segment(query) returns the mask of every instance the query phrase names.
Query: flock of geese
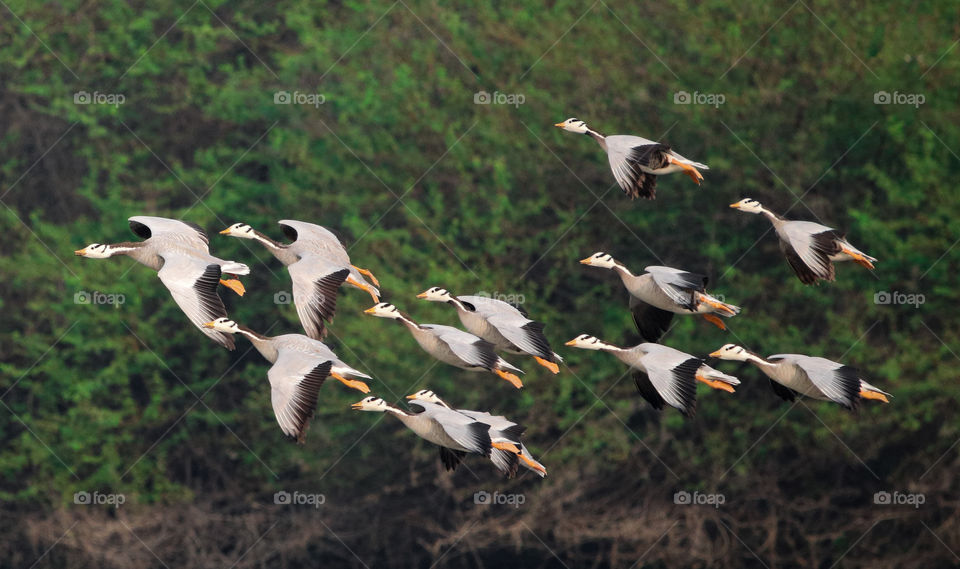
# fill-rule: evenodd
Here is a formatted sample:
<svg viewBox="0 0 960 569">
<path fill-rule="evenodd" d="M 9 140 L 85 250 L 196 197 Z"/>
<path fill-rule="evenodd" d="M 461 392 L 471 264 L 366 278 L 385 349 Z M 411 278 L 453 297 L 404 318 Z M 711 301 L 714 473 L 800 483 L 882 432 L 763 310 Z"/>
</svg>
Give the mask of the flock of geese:
<svg viewBox="0 0 960 569">
<path fill-rule="evenodd" d="M 450 304 L 466 330 L 446 325 L 420 323 L 380 298 L 379 282 L 371 271 L 353 265 L 341 241 L 325 227 L 303 221 L 282 220 L 278 223 L 289 243 L 281 243 L 241 222 L 219 232 L 227 236 L 258 241 L 289 270 L 296 313 L 306 334 L 267 336 L 231 320 L 217 291 L 220 284 L 241 296 L 246 292 L 238 277 L 249 274 L 249 266 L 211 255 L 208 236 L 201 227 L 185 221 L 151 216 L 129 217 L 130 228 L 142 241 L 89 245 L 74 254 L 99 260 L 123 254 L 154 270 L 190 322 L 213 341 L 233 351 L 235 334 L 245 337 L 272 365 L 267 372 L 274 414 L 283 433 L 303 444 L 322 384 L 329 376 L 350 388 L 369 394 L 368 375 L 343 362 L 322 340 L 335 313 L 339 288 L 346 286 L 367 292 L 375 304 L 364 313 L 399 322 L 425 352 L 440 362 L 465 370 L 495 375 L 520 389 L 522 370 L 502 358 L 499 353 L 527 356 L 556 375 L 563 358 L 551 349 L 543 325 L 507 302 L 482 296 L 458 296 L 434 286 L 416 296 L 422 300 Z M 666 266 L 649 266 L 637 275 L 606 252 L 596 252 L 579 263 L 616 272 L 629 294 L 629 307 L 643 343 L 625 349 L 583 333 L 565 344 L 570 347 L 608 352 L 632 369 L 640 395 L 657 410 L 669 405 L 689 417 L 695 413 L 697 381 L 732 394 L 741 381 L 708 365 L 706 360 L 659 343 L 675 315 L 698 315 L 725 331 L 724 319 L 736 317 L 742 309 L 706 292 L 706 276 Z M 512 478 L 521 466 L 545 477 L 547 469 L 532 456 L 521 440 L 526 428 L 504 417 L 484 412 L 455 408 L 427 389 L 409 395 L 407 410 L 370 395 L 352 405 L 355 410 L 390 413 L 420 437 L 438 446 L 442 464 L 451 471 L 470 453 L 486 457 L 505 475 Z M 727 344 L 710 354 L 711 358 L 751 363 L 767 375 L 776 394 L 790 401 L 801 395 L 856 409 L 863 398 L 887 402 L 890 395 L 867 382 L 855 368 L 820 357 L 795 354 L 760 356 L 738 345 Z M 629 197 L 654 199 L 658 176 L 681 171 L 699 185 L 707 165 L 684 158 L 666 145 L 633 135 L 604 136 L 590 129 L 582 119 L 570 118 L 554 126 L 594 138 L 607 153 L 616 182 Z M 835 280 L 834 262 L 853 261 L 871 270 L 877 260 L 854 247 L 835 229 L 813 222 L 785 220 L 749 197 L 729 206 L 748 213 L 764 215 L 772 224 L 789 265 L 804 284 Z"/>
</svg>

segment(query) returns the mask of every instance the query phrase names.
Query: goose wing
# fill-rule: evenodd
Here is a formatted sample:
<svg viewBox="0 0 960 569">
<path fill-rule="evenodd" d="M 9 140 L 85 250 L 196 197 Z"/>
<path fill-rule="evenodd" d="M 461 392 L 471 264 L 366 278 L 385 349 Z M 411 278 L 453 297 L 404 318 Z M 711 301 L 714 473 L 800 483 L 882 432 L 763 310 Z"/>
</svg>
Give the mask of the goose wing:
<svg viewBox="0 0 960 569">
<path fill-rule="evenodd" d="M 801 370 L 825 397 L 849 409 L 854 409 L 859 405 L 860 381 L 858 369 L 823 358 L 796 354 L 777 354 L 766 358 L 771 361 L 785 361 L 794 365 Z"/>
<path fill-rule="evenodd" d="M 280 220 L 279 223 L 284 233 L 292 242 L 302 245 L 322 254 L 331 260 L 346 266 L 350 265 L 349 255 L 339 239 L 329 230 L 317 224 L 293 220 Z"/>
<path fill-rule="evenodd" d="M 332 263 L 318 255 L 306 255 L 296 262 L 287 266 L 292 280 L 293 298 L 301 324 L 309 337 L 318 340 L 326 335 L 325 322 L 331 322 L 335 313 L 338 290 L 349 274 L 349 270 Z"/>
<path fill-rule="evenodd" d="M 646 342 L 657 342 L 668 329 L 673 317 L 673 313 L 653 306 L 640 300 L 632 295 L 630 297 L 630 308 L 635 324 L 642 339 Z"/>
<path fill-rule="evenodd" d="M 814 284 L 818 279 L 833 281 L 835 276 L 835 268 L 828 257 L 840 253 L 841 248 L 837 240 L 843 238 L 836 230 L 820 224 L 806 221 L 788 221 L 783 224 L 779 232 L 781 249 L 787 258 L 788 262 L 800 280 L 806 284 Z"/>
<path fill-rule="evenodd" d="M 615 178 L 623 191 L 632 199 L 639 197 L 650 199 L 655 199 L 656 176 L 645 172 L 644 168 L 652 170 L 662 168 L 668 164 L 667 154 L 670 150 L 668 146 L 639 137 L 626 135 L 616 135 L 605 137 L 609 162 Z"/>
<path fill-rule="evenodd" d="M 531 320 L 517 308 L 505 302 L 495 299 L 473 296 L 456 297 L 463 302 L 469 304 L 508 340 L 515 346 L 526 353 L 540 357 L 549 361 L 553 361 L 555 356 L 543 332 L 544 324 Z M 563 361 L 557 355 L 557 361 Z"/>
<path fill-rule="evenodd" d="M 278 358 L 268 372 L 268 377 L 271 387 L 271 402 L 278 424 L 285 435 L 295 439 L 300 443 L 304 442 L 307 428 L 316 408 L 319 390 L 330 373 L 332 362 L 304 352 L 298 349 L 286 349 L 281 345 L 278 349 Z"/>
<path fill-rule="evenodd" d="M 691 310 L 695 310 L 697 306 L 697 292 L 704 292 L 708 280 L 706 276 L 664 266 L 648 266 L 644 270 L 651 275 L 655 284 L 673 301 L 682 307 Z"/>
<path fill-rule="evenodd" d="M 228 315 L 217 291 L 222 271 L 218 264 L 208 264 L 203 258 L 183 253 L 166 252 L 160 254 L 164 261 L 158 273 L 158 277 L 171 294 L 176 303 L 192 323 L 206 335 L 229 350 L 233 350 L 235 346 L 233 336 L 202 326 L 208 322 Z"/>
<path fill-rule="evenodd" d="M 492 344 L 470 333 L 449 326 L 430 324 L 423 324 L 422 328 L 431 330 L 439 340 L 446 344 L 455 355 L 468 365 L 488 369 L 495 369 L 499 360 Z"/>
<path fill-rule="evenodd" d="M 199 250 L 205 253 L 209 253 L 209 239 L 205 232 L 199 225 L 189 222 L 167 218 L 150 216 L 136 216 L 128 218 L 131 230 L 138 236 L 144 239 L 149 239 L 153 237 L 162 237 L 171 239 L 179 243 Z"/>
<path fill-rule="evenodd" d="M 686 416 L 691 417 L 695 414 L 696 372 L 704 361 L 677 350 L 657 344 L 642 344 L 646 352 L 639 360 L 645 371 L 651 386 L 665 403 L 676 408 Z M 645 391 L 641 387 L 641 395 Z"/>
<path fill-rule="evenodd" d="M 436 423 L 444 432 L 447 436 L 469 452 L 489 457 L 491 451 L 490 426 L 475 420 L 463 414 L 439 405 L 423 401 L 415 400 L 408 403 L 414 410 L 421 409 L 418 413 L 422 414 Z"/>
</svg>

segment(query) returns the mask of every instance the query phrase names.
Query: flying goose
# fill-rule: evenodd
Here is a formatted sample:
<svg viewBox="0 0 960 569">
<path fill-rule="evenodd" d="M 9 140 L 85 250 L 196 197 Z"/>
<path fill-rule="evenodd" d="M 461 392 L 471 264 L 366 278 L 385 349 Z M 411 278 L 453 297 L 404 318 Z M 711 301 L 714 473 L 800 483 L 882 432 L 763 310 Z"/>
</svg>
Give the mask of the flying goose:
<svg viewBox="0 0 960 569">
<path fill-rule="evenodd" d="M 727 328 L 719 316 L 730 319 L 742 310 L 737 306 L 726 303 L 707 293 L 705 289 L 708 280 L 705 276 L 665 266 L 649 266 L 644 268 L 645 274 L 636 275 L 607 253 L 597 252 L 579 262 L 590 266 L 615 270 L 630 295 L 630 307 L 635 323 L 642 338 L 648 342 L 657 342 L 668 328 L 674 314 L 699 314 L 722 330 Z"/>
<path fill-rule="evenodd" d="M 337 290 L 343 283 L 368 292 L 375 303 L 379 301 L 378 281 L 369 271 L 352 265 L 346 250 L 334 234 L 320 225 L 292 220 L 280 220 L 280 225 L 285 235 L 291 240 L 291 244 L 282 244 L 253 229 L 249 224 L 236 223 L 220 232 L 225 235 L 258 241 L 266 247 L 271 254 L 287 266 L 293 285 L 293 298 L 299 318 L 308 336 L 315 339 L 322 339 L 326 334 L 324 322 L 331 322 L 336 309 Z M 373 280 L 374 286 L 366 281 L 365 276 Z"/>
<path fill-rule="evenodd" d="M 439 287 L 433 287 L 416 296 L 428 301 L 449 303 L 456 308 L 460 321 L 468 331 L 493 344 L 496 349 L 515 354 L 533 356 L 537 362 L 555 374 L 559 372 L 558 362 L 562 362 L 562 358 L 552 350 L 543 332 L 544 325 L 528 318 L 517 308 L 501 300 L 479 296 L 453 296 L 446 290 Z"/>
<path fill-rule="evenodd" d="M 813 222 L 787 220 L 766 209 L 755 199 L 745 198 L 729 207 L 750 213 L 765 215 L 771 222 L 779 238 L 780 247 L 788 262 L 802 283 L 810 285 L 816 284 L 818 280 L 835 281 L 835 269 L 832 263 L 851 260 L 869 269 L 873 269 L 876 259 L 858 250 L 845 239 L 843 234 L 832 228 Z"/>
<path fill-rule="evenodd" d="M 726 344 L 709 355 L 724 360 L 751 362 L 769 377 L 771 385 L 777 395 L 786 400 L 793 401 L 798 394 L 821 400 L 830 400 L 852 410 L 857 408 L 861 399 L 872 399 L 887 403 L 891 395 L 861 379 L 859 370 L 824 358 L 795 354 L 778 354 L 764 358 L 735 344 Z"/>
<path fill-rule="evenodd" d="M 238 294 L 243 296 L 244 288 L 239 279 L 222 279 L 222 274 L 247 275 L 250 271 L 246 265 L 232 261 L 226 261 L 210 255 L 207 236 L 198 225 L 178 220 L 148 216 L 137 216 L 129 218 L 130 227 L 135 234 L 142 237 L 144 241 L 109 244 L 94 243 L 75 251 L 75 255 L 95 259 L 105 259 L 117 255 L 125 255 L 158 272 L 158 276 L 177 304 L 195 326 L 210 338 L 230 350 L 234 349 L 233 337 L 203 327 L 204 323 L 213 319 L 226 316 L 226 310 L 217 292 L 218 283 L 226 286 Z"/>
<path fill-rule="evenodd" d="M 607 152 L 611 169 L 621 189 L 632 199 L 639 197 L 652 200 L 655 196 L 657 176 L 682 171 L 698 185 L 703 178 L 698 169 L 710 169 L 706 165 L 683 157 L 664 144 L 658 143 L 641 137 L 629 135 L 618 135 L 604 136 L 588 127 L 585 122 L 576 118 L 569 118 L 555 126 L 570 132 L 589 135 Z"/>
<path fill-rule="evenodd" d="M 420 437 L 440 447 L 440 458 L 447 471 L 455 469 L 465 454 L 477 454 L 489 458 L 493 449 L 505 450 L 512 457 L 512 471 L 516 470 L 517 457 L 515 453 L 518 449 L 514 442 L 495 441 L 491 439 L 489 424 L 475 420 L 463 414 L 440 405 L 424 401 L 410 401 L 411 412 L 387 403 L 380 397 L 370 396 L 352 404 L 352 409 L 371 412 L 387 412 L 398 418 L 401 422 Z M 508 470 L 503 473 L 510 475 Z"/>
<path fill-rule="evenodd" d="M 490 425 L 490 436 L 493 441 L 517 445 L 517 452 L 502 450 L 498 448 L 493 449 L 490 457 L 500 470 L 504 471 L 511 463 L 511 459 L 516 464 L 515 457 L 519 457 L 526 468 L 535 472 L 542 477 L 546 477 L 546 468 L 532 457 L 528 450 L 520 440 L 524 427 L 518 425 L 502 416 L 494 416 L 489 413 L 459 409 L 454 410 L 473 419 Z M 408 396 L 407 399 L 430 402 L 442 406 L 448 409 L 454 409 L 431 390 L 425 389 Z M 512 477 L 516 472 L 508 473 L 508 477 Z"/>
<path fill-rule="evenodd" d="M 334 352 L 321 342 L 299 334 L 289 334 L 271 337 L 263 335 L 224 317 L 205 323 L 205 327 L 226 334 L 239 334 L 247 337 L 265 359 L 273 364 L 267 373 L 271 388 L 271 400 L 276 418 L 284 434 L 295 439 L 300 443 L 304 442 L 310 419 L 315 411 L 319 389 L 329 375 L 347 386 L 365 393 L 371 391 L 363 381 L 347 379 L 350 377 L 370 378 L 370 376 L 350 367 L 338 358 Z"/>
<path fill-rule="evenodd" d="M 391 304 L 383 302 L 368 309 L 364 313 L 379 317 L 397 320 L 406 327 L 422 349 L 441 362 L 470 371 L 490 371 L 520 389 L 523 385 L 518 376 L 511 372 L 523 373 L 520 369 L 508 363 L 497 355 L 491 343 L 477 336 L 453 327 L 434 324 L 418 324 Z"/>
<path fill-rule="evenodd" d="M 715 389 L 734 392 L 734 387 L 740 384 L 738 379 L 723 373 L 705 364 L 703 360 L 664 345 L 653 343 L 643 343 L 630 348 L 621 348 L 601 341 L 595 337 L 583 334 L 570 341 L 565 345 L 591 350 L 607 351 L 634 370 L 635 383 L 642 396 L 656 409 L 662 409 L 665 403 L 677 409 L 686 416 L 691 417 L 695 414 L 696 397 L 695 382 L 700 381 Z"/>
</svg>

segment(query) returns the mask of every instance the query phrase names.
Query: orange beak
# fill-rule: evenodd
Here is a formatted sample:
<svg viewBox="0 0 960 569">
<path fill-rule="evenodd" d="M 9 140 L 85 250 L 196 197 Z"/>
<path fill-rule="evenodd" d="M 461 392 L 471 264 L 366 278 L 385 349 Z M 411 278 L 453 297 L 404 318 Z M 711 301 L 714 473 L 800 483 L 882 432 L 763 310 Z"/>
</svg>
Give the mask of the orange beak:
<svg viewBox="0 0 960 569">
<path fill-rule="evenodd" d="M 74 253 L 75 255 L 80 256 L 85 256 L 85 250 L 81 249 L 82 250 L 75 250 Z"/>
<path fill-rule="evenodd" d="M 730 208 L 739 209 L 741 207 L 739 203 L 735 203 L 729 205 Z"/>
<path fill-rule="evenodd" d="M 591 265 L 592 263 L 591 258 L 587 257 L 589 258 L 581 259 L 579 262 L 579 263 L 587 265 Z"/>
<path fill-rule="evenodd" d="M 576 343 L 576 338 L 565 343 L 566 346 L 574 346 Z"/>
<path fill-rule="evenodd" d="M 220 234 L 224 235 L 228 235 L 231 233 L 231 229 L 229 228 L 227 228 L 219 232 Z"/>
<path fill-rule="evenodd" d="M 720 357 L 721 353 L 721 350 L 716 350 L 710 354 L 709 353 L 710 357 Z"/>
<path fill-rule="evenodd" d="M 362 401 L 360 402 L 358 402 L 351 404 L 351 408 L 355 410 L 361 410 L 362 408 Z"/>
<path fill-rule="evenodd" d="M 421 299 L 423 299 L 427 297 L 427 293 L 425 292 L 419 294 L 418 295 L 417 293 L 416 298 Z"/>
<path fill-rule="evenodd" d="M 554 127 L 564 127 L 565 125 L 565 123 L 555 123 Z"/>
<path fill-rule="evenodd" d="M 204 324 L 203 323 L 203 327 L 208 328 L 213 328 L 215 323 L 213 322 L 215 321 L 211 321 Z"/>
<path fill-rule="evenodd" d="M 375 308 L 377 307 L 372 307 L 370 308 L 365 310 L 364 313 L 367 314 L 374 314 L 375 312 Z"/>
<path fill-rule="evenodd" d="M 416 395 L 414 394 L 404 397 L 407 399 L 416 399 Z"/>
</svg>

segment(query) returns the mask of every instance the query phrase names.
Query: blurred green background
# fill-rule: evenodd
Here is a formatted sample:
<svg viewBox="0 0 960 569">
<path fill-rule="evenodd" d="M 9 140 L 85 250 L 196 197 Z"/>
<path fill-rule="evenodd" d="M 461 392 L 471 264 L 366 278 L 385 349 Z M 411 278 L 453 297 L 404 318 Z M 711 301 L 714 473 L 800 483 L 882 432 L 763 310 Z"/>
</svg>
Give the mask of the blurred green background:
<svg viewBox="0 0 960 569">
<path fill-rule="evenodd" d="M 0 557 L 11 567 L 237 566 L 460 567 L 946 567 L 959 563 L 957 321 L 959 128 L 957 14 L 955 2 L 611 2 L 487 3 L 456 6 L 427 2 L 68 2 L 8 2 L 0 10 L 0 311 Z M 507 357 L 527 371 L 522 392 L 495 377 L 435 364 L 400 326 L 361 314 L 371 301 L 359 290 L 344 291 L 329 343 L 345 361 L 373 375 L 373 392 L 391 401 L 428 386 L 455 405 L 502 413 L 527 425 L 526 443 L 550 471 L 545 481 L 529 474 L 507 481 L 476 457 L 452 475 L 442 471 L 434 449 L 391 418 L 348 409 L 362 395 L 333 382 L 325 385 L 304 447 L 284 441 L 271 412 L 265 362 L 242 338 L 230 354 L 191 327 L 153 273 L 125 258 L 94 262 L 71 255 L 87 243 L 132 240 L 126 218 L 143 214 L 184 218 L 209 230 L 213 254 L 250 264 L 246 297 L 222 294 L 232 318 L 271 335 L 301 331 L 293 305 L 274 304 L 274 294 L 291 289 L 286 270 L 258 244 L 215 235 L 240 220 L 278 239 L 283 217 L 321 223 L 341 235 L 355 263 L 378 275 L 386 298 L 421 322 L 457 323 L 453 309 L 414 298 L 429 286 L 513 296 L 539 321 L 568 365 L 555 377 L 526 358 Z M 637 341 L 621 284 L 613 273 L 582 267 L 576 260 L 602 249 L 635 270 L 661 263 L 711 275 L 711 291 L 744 308 L 725 333 L 698 319 L 680 318 L 663 343 L 701 356 L 731 341 L 761 353 L 800 352 L 844 361 L 895 396 L 889 405 L 868 404 L 853 414 L 825 402 L 781 402 L 755 368 L 720 365 L 744 382 L 733 396 L 701 386 L 696 418 L 649 409 L 621 364 L 605 354 L 563 348 L 563 342 L 583 332 L 623 345 Z M 765 220 L 726 208 L 746 196 L 794 219 L 823 220 L 880 260 L 874 273 L 844 263 L 835 283 L 805 288 L 791 273 Z M 628 201 L 616 187 L 605 156 L 593 141 L 552 127 L 572 115 L 605 134 L 635 134 L 663 141 L 711 167 L 699 189 L 680 174 L 660 178 L 656 202 Z M 321 507 L 274 504 L 277 491 L 324 494 Z M 723 494 L 720 508 L 673 503 L 679 491 Z M 474 504 L 477 491 L 524 495 L 521 507 Z M 921 306 L 874 304 L 879 291 L 923 294 Z M 124 495 L 121 507 L 75 504 L 76 492 Z M 874 504 L 876 492 L 924 495 L 922 506 Z M 522 95 L 523 105 L 474 104 L 480 92 Z M 122 305 L 77 304 L 77 293 L 123 294 Z M 323 95 L 323 104 L 274 104 L 278 92 Z M 923 96 L 922 104 L 874 104 L 879 93 Z M 680 91 L 720 100 L 720 105 L 674 103 Z"/>
</svg>

